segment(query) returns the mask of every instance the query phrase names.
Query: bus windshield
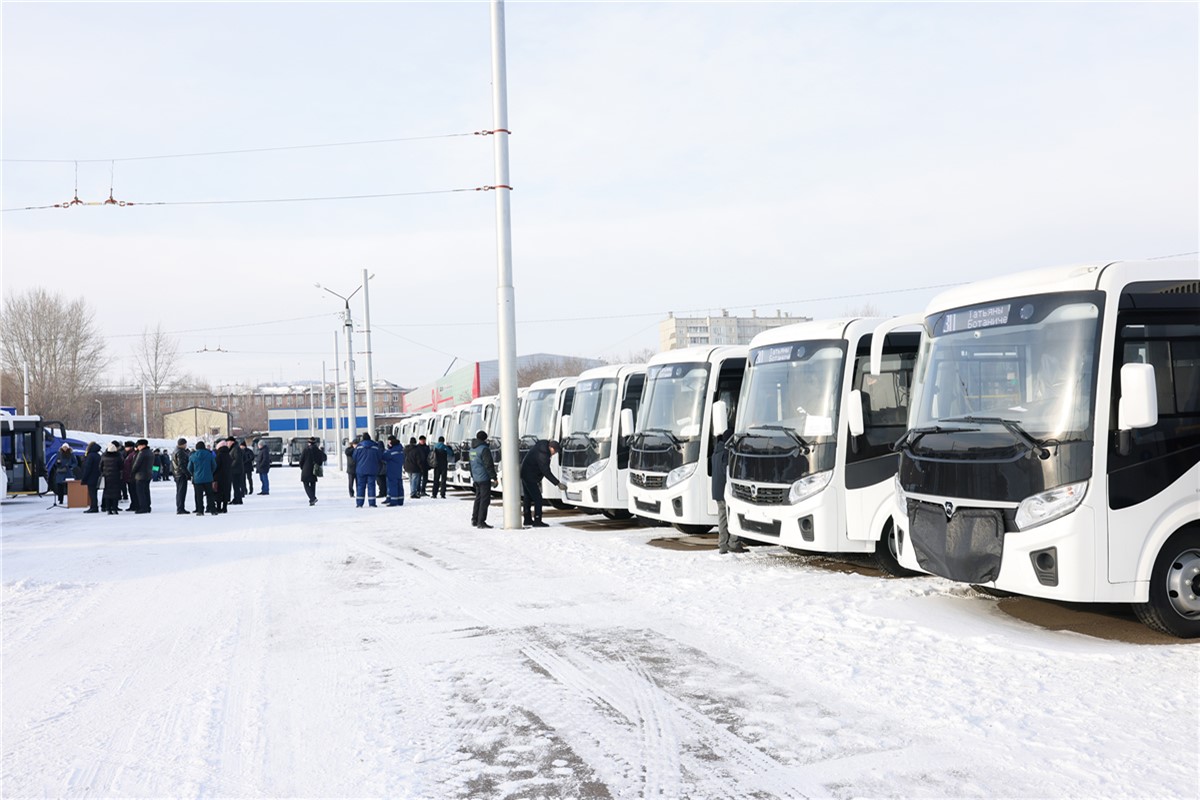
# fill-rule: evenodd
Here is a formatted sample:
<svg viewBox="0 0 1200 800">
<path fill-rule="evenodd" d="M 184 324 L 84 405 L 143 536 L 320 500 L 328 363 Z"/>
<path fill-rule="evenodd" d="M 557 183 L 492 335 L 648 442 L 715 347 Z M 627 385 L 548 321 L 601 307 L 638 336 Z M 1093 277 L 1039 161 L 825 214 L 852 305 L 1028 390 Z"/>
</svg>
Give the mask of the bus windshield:
<svg viewBox="0 0 1200 800">
<path fill-rule="evenodd" d="M 709 371 L 707 363 L 657 364 L 648 368 L 644 394 L 636 427 L 639 432 L 666 434 L 668 438 L 678 442 L 696 440 L 700 434 L 704 410 Z"/>
<path fill-rule="evenodd" d="M 837 426 L 846 343 L 840 340 L 787 343 L 756 348 L 751 353 L 738 409 L 735 433 L 739 435 L 780 429 L 794 432 L 807 440 L 833 436 Z"/>
<path fill-rule="evenodd" d="M 607 440 L 612 438 L 612 430 L 614 411 L 617 401 L 617 380 L 613 378 L 597 378 L 579 381 L 576 388 L 571 418 L 571 434 L 584 434 L 595 440 Z"/>
<path fill-rule="evenodd" d="M 532 390 L 527 393 L 522 404 L 519 430 L 523 440 L 530 436 L 533 440 L 548 439 L 553 438 L 556 409 L 557 389 L 545 389 L 543 390 Z"/>
<path fill-rule="evenodd" d="M 1070 440 L 1090 438 L 1100 313 L 1099 297 L 1075 295 L 1043 295 L 951 310 L 929 317 L 918 363 L 910 430 L 925 430 L 956 421 L 972 424 L 972 420 L 1003 422 L 1037 439 Z"/>
</svg>

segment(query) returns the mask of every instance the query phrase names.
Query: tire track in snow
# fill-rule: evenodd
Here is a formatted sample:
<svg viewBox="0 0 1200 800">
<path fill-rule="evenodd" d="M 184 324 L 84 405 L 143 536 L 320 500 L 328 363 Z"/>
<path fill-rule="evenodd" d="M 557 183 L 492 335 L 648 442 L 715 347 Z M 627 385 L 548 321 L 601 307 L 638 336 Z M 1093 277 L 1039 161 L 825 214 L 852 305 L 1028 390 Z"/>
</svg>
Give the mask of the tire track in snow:
<svg viewBox="0 0 1200 800">
<path fill-rule="evenodd" d="M 446 570 L 434 573 L 437 559 L 408 546 L 357 540 L 356 544 L 420 572 L 428 592 L 440 601 L 456 603 L 464 612 L 488 626 L 500 630 L 538 668 L 583 701 L 569 716 L 584 714 L 584 723 L 568 726 L 582 731 L 611 719 L 608 709 L 615 710 L 625 722 L 621 736 L 609 722 L 605 736 L 623 741 L 615 754 L 610 746 L 602 756 L 611 766 L 592 764 L 602 774 L 638 775 L 639 794 L 644 797 L 678 797 L 690 794 L 683 778 L 685 755 L 688 762 L 687 774 L 696 776 L 714 796 L 741 797 L 765 791 L 776 797 L 804 797 L 791 788 L 794 771 L 739 737 L 723 729 L 702 712 L 662 690 L 634 655 L 628 655 L 614 664 L 576 647 L 568 656 L 553 652 L 536 640 L 536 618 L 503 598 L 482 591 L 479 585 Z M 691 741 L 718 743 L 711 751 L 740 765 L 737 776 L 727 769 L 715 774 L 712 763 L 682 749 L 680 731 Z M 541 717 L 553 722 L 559 709 L 541 710 Z M 638 752 L 637 764 L 633 764 L 619 752 Z M 746 771 L 753 773 L 753 787 L 746 786 Z M 585 664 L 586 670 L 571 662 L 572 658 Z M 820 787 L 813 787 L 813 793 L 820 794 Z"/>
</svg>

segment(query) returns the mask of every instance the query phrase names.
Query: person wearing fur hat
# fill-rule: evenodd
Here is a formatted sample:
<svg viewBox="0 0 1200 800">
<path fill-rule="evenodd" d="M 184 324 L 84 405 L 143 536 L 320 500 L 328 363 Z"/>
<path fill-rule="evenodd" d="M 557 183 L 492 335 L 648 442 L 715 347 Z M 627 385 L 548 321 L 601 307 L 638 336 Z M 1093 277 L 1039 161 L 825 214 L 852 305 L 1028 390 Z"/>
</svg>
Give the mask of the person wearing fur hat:
<svg viewBox="0 0 1200 800">
<path fill-rule="evenodd" d="M 102 509 L 109 515 L 115 515 L 119 513 L 119 505 L 123 482 L 122 474 L 124 457 L 122 449 L 119 442 L 114 441 L 106 449 L 101 457 L 100 470 L 104 485 L 102 501 Z"/>
<path fill-rule="evenodd" d="M 137 506 L 135 514 L 145 514 L 151 512 L 150 482 L 153 478 L 154 455 L 146 439 L 139 439 L 136 443 L 135 456 L 131 470 L 131 474 L 137 499 Z"/>
<path fill-rule="evenodd" d="M 98 505 L 99 499 L 98 492 L 101 475 L 100 470 L 101 455 L 99 443 L 91 442 L 87 447 L 81 470 L 81 482 L 87 486 L 89 499 L 89 508 L 83 513 L 99 513 Z"/>
<path fill-rule="evenodd" d="M 79 462 L 68 444 L 64 443 L 60 448 L 48 461 L 46 465 L 47 474 L 51 477 L 51 484 L 56 497 L 56 505 L 63 504 L 66 491 L 66 481 L 75 477 L 74 473 Z"/>
</svg>

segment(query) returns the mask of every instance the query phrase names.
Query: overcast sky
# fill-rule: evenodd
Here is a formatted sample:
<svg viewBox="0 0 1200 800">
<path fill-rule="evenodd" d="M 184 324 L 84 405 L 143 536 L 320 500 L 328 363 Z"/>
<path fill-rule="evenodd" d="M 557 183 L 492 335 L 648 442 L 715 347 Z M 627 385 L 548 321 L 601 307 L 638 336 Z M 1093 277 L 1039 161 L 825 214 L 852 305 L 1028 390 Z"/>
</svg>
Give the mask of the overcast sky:
<svg viewBox="0 0 1200 800">
<path fill-rule="evenodd" d="M 942 286 L 1052 264 L 1157 256 L 1198 250 L 1197 4 L 888 4 L 512 3 L 506 5 L 514 268 L 519 351 L 613 358 L 657 344 L 657 323 L 670 311 L 838 316 L 869 304 L 889 315 L 919 310 Z M 491 192 L 448 192 L 494 184 L 492 138 L 466 134 L 492 128 L 489 9 L 487 3 L 307 4 L 3 4 L 3 209 L 70 201 L 78 172 L 79 199 L 142 202 L 224 201 L 429 192 L 405 197 L 314 202 L 68 208 L 3 213 L 4 295 L 40 286 L 90 300 L 114 358 L 113 381 L 129 374 L 129 353 L 143 330 L 159 323 L 179 335 L 184 369 L 215 382 L 314 380 L 325 361 L 331 378 L 341 302 L 313 283 L 349 295 L 369 268 L 375 376 L 413 387 L 441 375 L 451 363 L 496 358 L 495 202 Z M 419 141 L 175 158 L 153 156 L 418 137 Z M 351 308 L 362 322 L 361 292 Z"/>
</svg>

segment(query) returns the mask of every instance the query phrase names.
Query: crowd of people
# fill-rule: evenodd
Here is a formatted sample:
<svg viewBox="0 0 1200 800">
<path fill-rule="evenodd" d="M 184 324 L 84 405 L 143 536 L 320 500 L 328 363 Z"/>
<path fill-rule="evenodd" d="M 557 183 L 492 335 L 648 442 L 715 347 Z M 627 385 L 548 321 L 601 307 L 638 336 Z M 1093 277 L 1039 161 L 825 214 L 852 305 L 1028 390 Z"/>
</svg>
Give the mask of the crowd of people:
<svg viewBox="0 0 1200 800">
<path fill-rule="evenodd" d="M 173 479 L 176 484 L 176 514 L 215 515 L 226 513 L 254 493 L 254 475 L 259 476 L 260 496 L 270 495 L 271 454 L 266 442 L 258 441 L 252 449 L 245 440 L 231 436 L 217 439 L 211 448 L 201 439 L 191 449 L 186 438 L 180 438 L 173 453 L 150 448 L 147 439 L 110 443 L 102 454 L 100 444 L 91 442 L 81 460 L 66 443 L 47 461 L 47 474 L 59 505 L 64 502 L 68 481 L 77 479 L 87 487 L 89 504 L 85 513 L 119 514 L 122 510 L 140 514 L 151 513 L 150 482 Z M 350 495 L 357 507 L 377 507 L 377 498 L 383 498 L 382 506 L 403 507 L 405 499 L 445 497 L 453 451 L 441 436 L 431 447 L 424 436 L 412 438 L 404 445 L 392 434 L 382 444 L 365 432 L 346 445 L 345 453 Z M 538 440 L 521 460 L 520 477 L 524 526 L 544 528 L 541 484 L 544 479 L 563 488 L 549 466 L 560 448 L 557 441 Z M 497 485 L 497 472 L 486 432 L 480 430 L 468 455 L 475 499 L 472 505 L 472 527 L 483 529 L 493 527 L 486 522 L 492 487 Z M 316 488 L 327 458 L 318 437 L 311 437 L 300 456 L 300 478 L 311 507 L 318 502 Z M 193 511 L 186 509 L 189 493 L 193 498 Z"/>
</svg>

